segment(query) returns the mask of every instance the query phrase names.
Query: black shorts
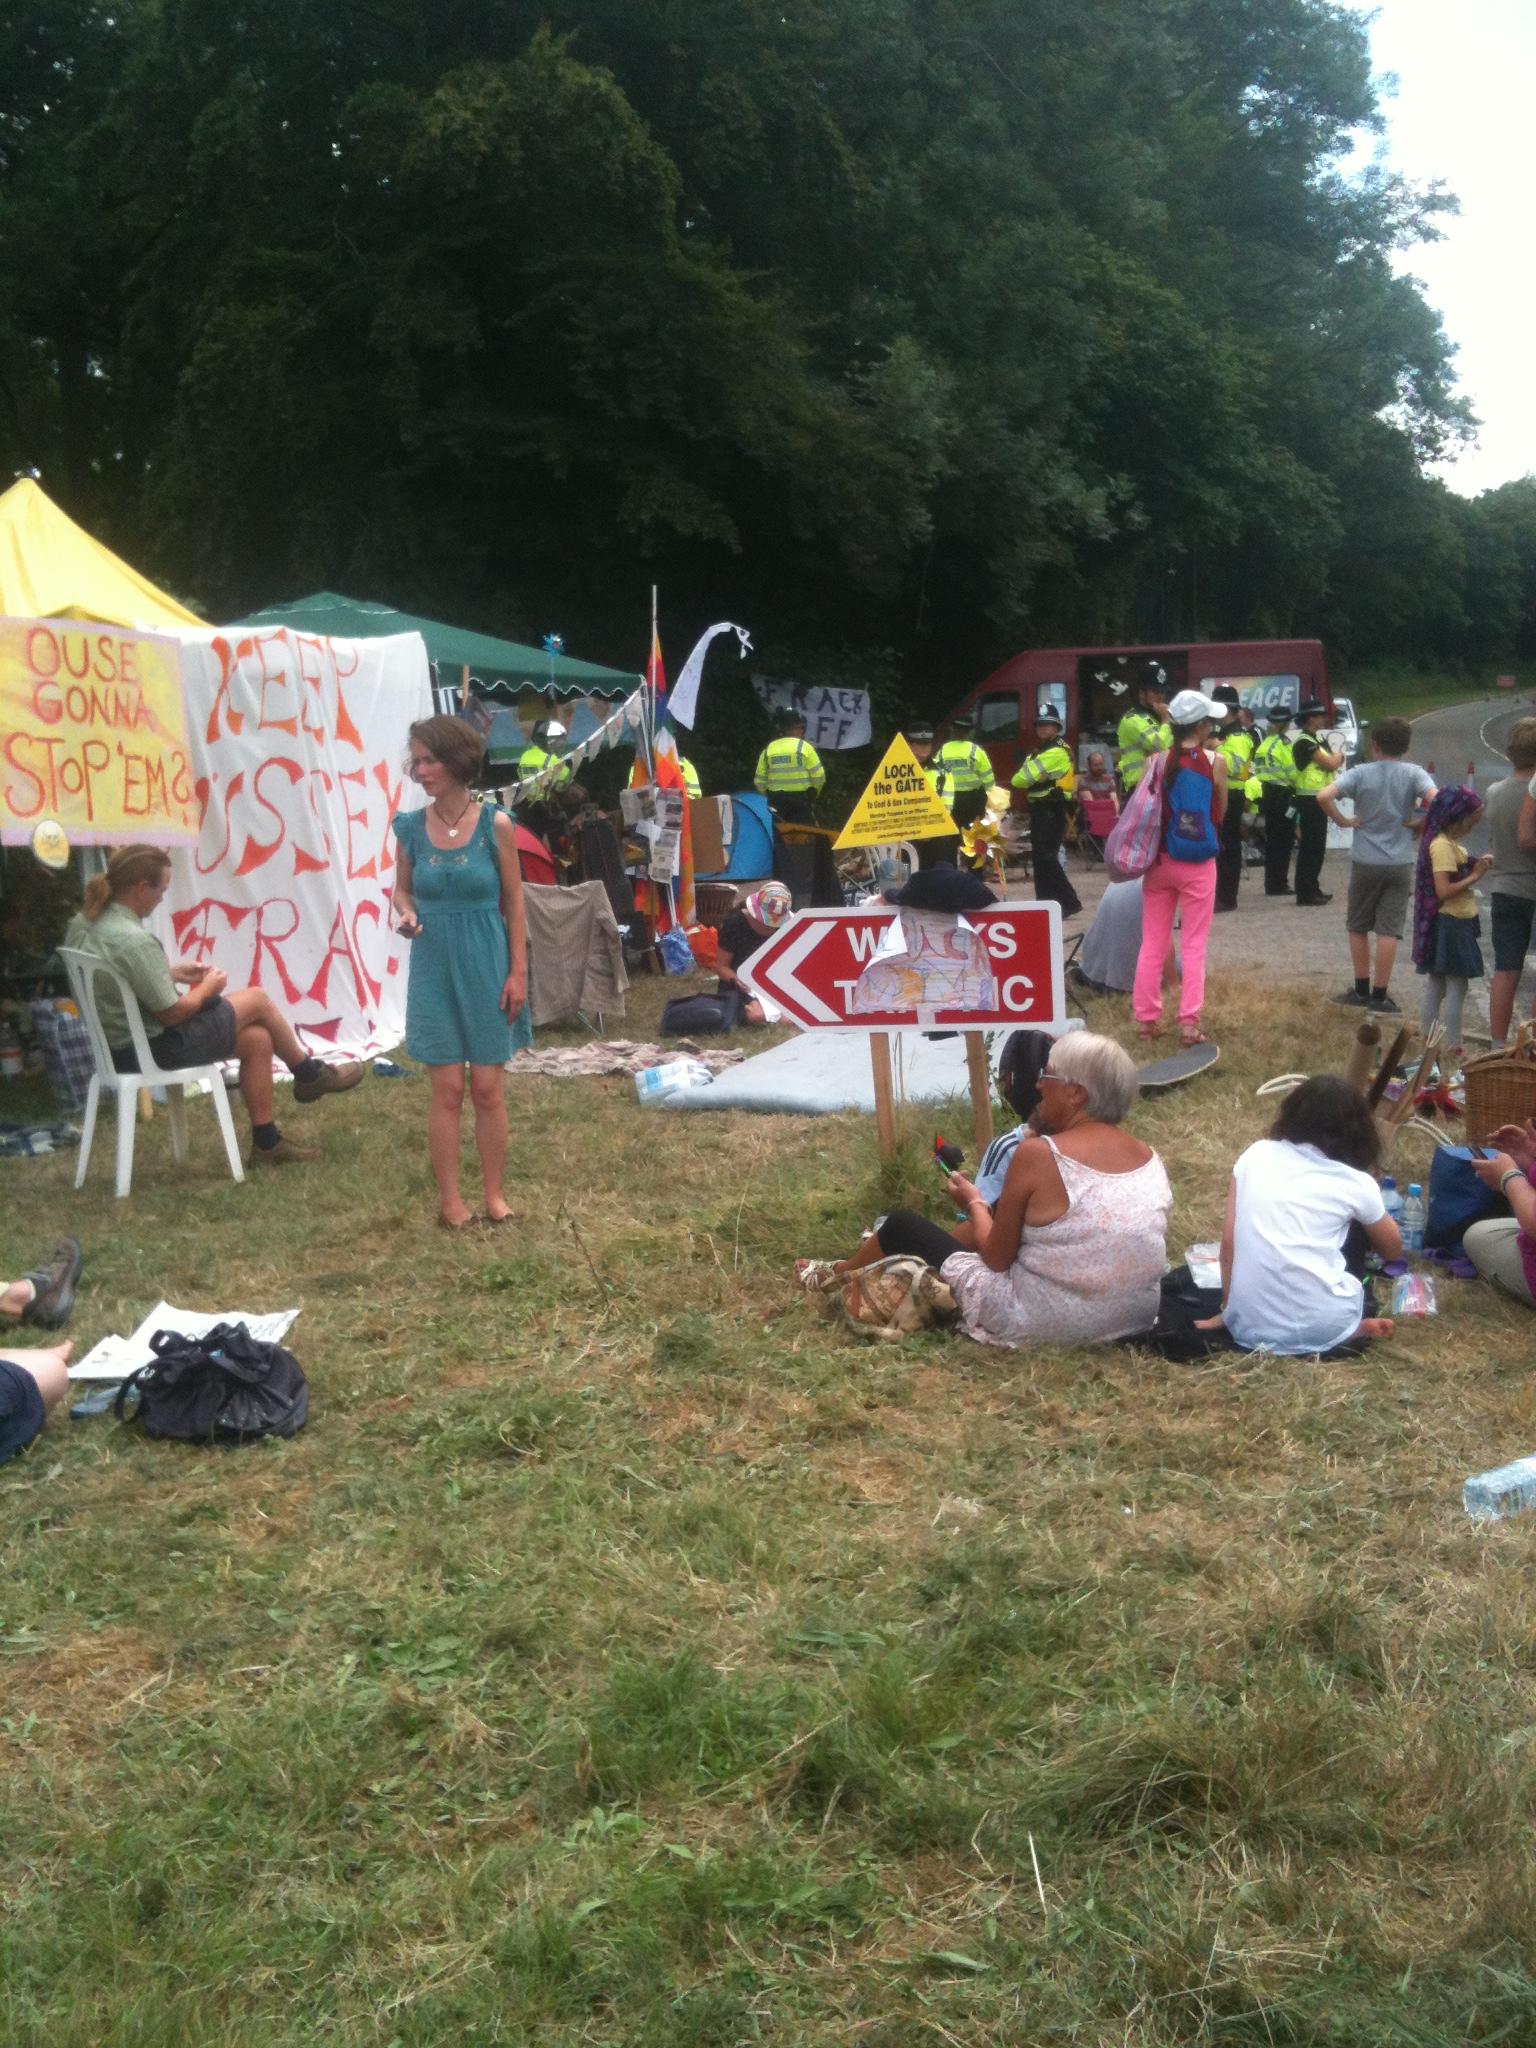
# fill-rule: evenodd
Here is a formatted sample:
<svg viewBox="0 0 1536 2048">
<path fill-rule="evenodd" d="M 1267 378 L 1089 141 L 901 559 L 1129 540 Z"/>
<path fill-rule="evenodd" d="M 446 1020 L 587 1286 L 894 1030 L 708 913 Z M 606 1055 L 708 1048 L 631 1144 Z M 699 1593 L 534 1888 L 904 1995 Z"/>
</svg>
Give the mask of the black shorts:
<svg viewBox="0 0 1536 2048">
<path fill-rule="evenodd" d="M 149 1039 L 149 1049 L 157 1064 L 166 1069 L 199 1066 L 233 1059 L 238 1028 L 235 1010 L 227 998 L 221 996 L 208 1003 L 182 1024 L 165 1029 Z M 119 1072 L 131 1073 L 137 1070 L 138 1058 L 132 1045 L 113 1047 L 114 1064 Z"/>
<path fill-rule="evenodd" d="M 44 1426 L 46 1411 L 38 1384 L 29 1371 L 9 1361 L 0 1360 L 0 1464 L 15 1456 L 36 1438 Z"/>
<path fill-rule="evenodd" d="M 1491 938 L 1495 971 L 1518 973 L 1522 971 L 1531 942 L 1533 922 L 1536 918 L 1536 901 L 1494 891 L 1491 900 Z"/>
</svg>

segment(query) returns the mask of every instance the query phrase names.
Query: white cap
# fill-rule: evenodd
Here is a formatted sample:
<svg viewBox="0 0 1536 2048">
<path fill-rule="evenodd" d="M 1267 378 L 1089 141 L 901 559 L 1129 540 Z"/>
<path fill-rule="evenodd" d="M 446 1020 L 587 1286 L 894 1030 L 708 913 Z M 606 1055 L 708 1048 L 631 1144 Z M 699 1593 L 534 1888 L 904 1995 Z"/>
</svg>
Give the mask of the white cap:
<svg viewBox="0 0 1536 2048">
<path fill-rule="evenodd" d="M 1211 699 L 1196 690 L 1187 689 L 1177 692 L 1169 703 L 1167 715 L 1171 723 L 1177 726 L 1191 726 L 1205 719 L 1221 720 L 1225 718 L 1229 707 Z"/>
</svg>

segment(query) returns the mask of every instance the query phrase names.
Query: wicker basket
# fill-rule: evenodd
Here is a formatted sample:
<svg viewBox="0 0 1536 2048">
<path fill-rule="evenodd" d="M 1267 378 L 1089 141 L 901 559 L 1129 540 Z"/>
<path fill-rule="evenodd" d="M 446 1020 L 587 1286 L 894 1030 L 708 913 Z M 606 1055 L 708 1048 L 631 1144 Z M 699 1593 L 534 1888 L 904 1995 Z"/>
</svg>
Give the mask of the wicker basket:
<svg viewBox="0 0 1536 2048">
<path fill-rule="evenodd" d="M 1493 1131 L 1506 1124 L 1522 1124 L 1536 1116 L 1536 1026 L 1525 1024 L 1511 1046 L 1464 1062 L 1466 1140 L 1475 1145 L 1485 1144 Z"/>
<path fill-rule="evenodd" d="M 707 882 L 696 884 L 696 914 L 701 924 L 718 927 L 737 905 L 742 894 L 734 884 Z"/>
</svg>

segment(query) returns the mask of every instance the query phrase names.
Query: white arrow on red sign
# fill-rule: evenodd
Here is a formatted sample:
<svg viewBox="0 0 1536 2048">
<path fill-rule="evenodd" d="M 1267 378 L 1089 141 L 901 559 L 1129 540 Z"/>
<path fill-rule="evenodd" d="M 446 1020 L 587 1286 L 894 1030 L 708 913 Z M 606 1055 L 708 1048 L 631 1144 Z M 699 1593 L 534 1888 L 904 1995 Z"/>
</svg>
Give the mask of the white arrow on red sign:
<svg viewBox="0 0 1536 2048">
<path fill-rule="evenodd" d="M 1058 1027 L 1066 1021 L 1059 908 L 1054 902 L 1007 903 L 955 917 L 934 912 L 904 913 L 882 907 L 800 911 L 775 932 L 740 966 L 737 976 L 750 993 L 774 1004 L 801 1029 L 889 1030 L 908 1028 L 978 1029 L 997 1025 Z"/>
</svg>

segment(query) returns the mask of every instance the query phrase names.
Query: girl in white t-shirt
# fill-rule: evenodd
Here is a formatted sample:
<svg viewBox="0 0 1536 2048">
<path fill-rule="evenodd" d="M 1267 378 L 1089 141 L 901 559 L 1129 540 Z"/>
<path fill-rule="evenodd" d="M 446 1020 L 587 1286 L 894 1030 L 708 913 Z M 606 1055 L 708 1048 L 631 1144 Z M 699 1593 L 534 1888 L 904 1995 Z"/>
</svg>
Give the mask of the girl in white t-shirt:
<svg viewBox="0 0 1536 2048">
<path fill-rule="evenodd" d="M 1269 1137 L 1249 1146 L 1234 1166 L 1221 1245 L 1223 1313 L 1204 1328 L 1224 1326 L 1240 1348 L 1296 1355 L 1327 1352 L 1344 1343 L 1392 1334 L 1390 1319 L 1366 1317 L 1363 1282 L 1345 1263 L 1345 1239 L 1355 1222 L 1384 1261 L 1401 1255 L 1398 1225 L 1387 1216 L 1375 1172 L 1381 1147 L 1376 1124 L 1360 1092 L 1338 1076 L 1315 1076 L 1301 1084 L 1284 1102 Z"/>
</svg>

